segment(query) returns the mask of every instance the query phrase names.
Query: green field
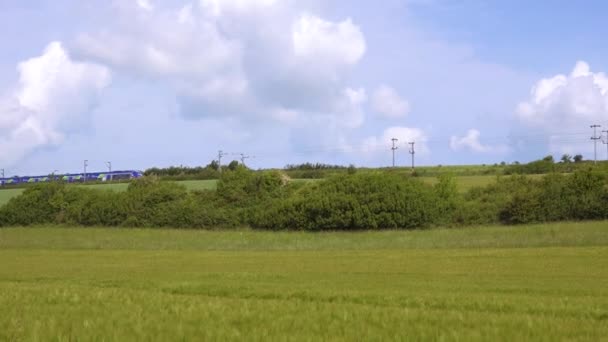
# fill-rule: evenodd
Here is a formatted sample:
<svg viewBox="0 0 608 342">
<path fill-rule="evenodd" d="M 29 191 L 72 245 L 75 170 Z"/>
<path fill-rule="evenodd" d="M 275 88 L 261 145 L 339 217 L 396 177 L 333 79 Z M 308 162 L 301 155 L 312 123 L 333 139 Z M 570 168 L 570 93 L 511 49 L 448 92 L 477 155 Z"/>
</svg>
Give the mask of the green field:
<svg viewBox="0 0 608 342">
<path fill-rule="evenodd" d="M 511 227 L 344 233 L 290 233 L 242 231 L 195 231 L 136 229 L 34 228 L 0 228 L 0 340 L 318 340 L 323 339 L 346 340 L 583 340 L 600 341 L 608 335 L 608 222 L 595 222 Z"/>
<path fill-rule="evenodd" d="M 12 198 L 17 196 L 22 193 L 24 189 L 22 188 L 17 188 L 15 189 L 1 189 L 0 192 L 0 206 L 5 204 L 6 203 Z"/>
</svg>

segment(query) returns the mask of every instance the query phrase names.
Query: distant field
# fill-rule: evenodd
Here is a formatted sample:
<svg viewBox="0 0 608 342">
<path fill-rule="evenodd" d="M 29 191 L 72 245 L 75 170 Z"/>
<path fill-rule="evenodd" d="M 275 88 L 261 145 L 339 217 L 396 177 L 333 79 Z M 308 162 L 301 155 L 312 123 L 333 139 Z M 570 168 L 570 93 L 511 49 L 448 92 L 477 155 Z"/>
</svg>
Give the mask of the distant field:
<svg viewBox="0 0 608 342">
<path fill-rule="evenodd" d="M 490 184 L 496 181 L 497 176 L 494 175 L 490 176 L 461 176 L 455 177 L 459 192 L 465 192 L 469 190 L 474 187 L 481 186 L 485 186 Z M 435 177 L 420 177 L 423 181 L 429 184 L 433 185 L 437 183 L 438 179 Z"/>
<path fill-rule="evenodd" d="M 5 204 L 6 203 L 13 197 L 17 196 L 22 193 L 24 189 L 18 188 L 20 189 L 4 189 L 0 190 L 0 206 Z"/>
<path fill-rule="evenodd" d="M 240 231 L 196 231 L 132 229 L 12 228 L 0 229 L 0 340 L 405 340 L 603 340 L 608 333 L 608 222 L 443 230 L 340 233 L 291 233 Z"/>
<path fill-rule="evenodd" d="M 465 192 L 469 190 L 474 187 L 480 187 L 486 186 L 496 181 L 498 176 L 494 175 L 484 175 L 480 176 L 455 176 L 456 183 L 460 192 Z M 420 177 L 423 181 L 429 184 L 433 185 L 437 183 L 438 179 L 435 177 Z M 539 178 L 544 175 L 527 175 L 527 177 L 534 178 Z M 510 177 L 508 176 L 499 176 L 502 177 Z"/>
</svg>

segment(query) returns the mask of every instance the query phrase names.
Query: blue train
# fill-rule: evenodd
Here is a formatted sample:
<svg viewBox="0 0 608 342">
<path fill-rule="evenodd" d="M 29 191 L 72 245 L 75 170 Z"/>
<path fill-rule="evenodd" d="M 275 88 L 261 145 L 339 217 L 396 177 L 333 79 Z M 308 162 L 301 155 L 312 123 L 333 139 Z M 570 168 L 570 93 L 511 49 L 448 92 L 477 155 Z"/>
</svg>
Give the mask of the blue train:
<svg viewBox="0 0 608 342">
<path fill-rule="evenodd" d="M 125 180 L 143 177 L 143 172 L 135 170 L 124 170 L 126 171 L 96 172 L 86 173 L 86 179 L 84 173 L 70 174 L 58 174 L 42 176 L 30 176 L 6 178 L 0 178 L 0 186 L 8 185 L 25 184 L 54 181 L 62 181 L 70 183 L 90 181 L 102 181 L 100 182 L 115 180 Z"/>
</svg>

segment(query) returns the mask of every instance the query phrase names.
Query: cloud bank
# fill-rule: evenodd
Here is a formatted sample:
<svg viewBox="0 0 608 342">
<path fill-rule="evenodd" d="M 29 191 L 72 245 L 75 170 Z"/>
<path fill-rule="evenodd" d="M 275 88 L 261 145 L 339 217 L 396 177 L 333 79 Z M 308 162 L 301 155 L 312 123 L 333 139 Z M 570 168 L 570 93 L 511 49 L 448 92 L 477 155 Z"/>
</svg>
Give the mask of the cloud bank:
<svg viewBox="0 0 608 342">
<path fill-rule="evenodd" d="M 580 146 L 580 143 L 588 142 L 588 137 L 573 139 L 573 137 L 566 138 L 551 134 L 556 132 L 588 130 L 590 124 L 607 123 L 608 119 L 608 77 L 602 72 L 593 73 L 586 62 L 578 61 L 569 75 L 559 74 L 549 78 L 544 78 L 540 80 L 532 87 L 529 100 L 519 103 L 516 109 L 516 116 L 521 123 L 528 127 L 535 127 L 540 128 L 549 134 L 549 147 L 551 152 L 560 153 L 579 153 L 582 149 L 587 151 L 590 145 Z"/>
<path fill-rule="evenodd" d="M 362 108 L 353 108 L 363 103 L 360 87 L 348 84 L 347 77 L 365 54 L 366 44 L 362 31 L 350 18 L 332 22 L 310 13 L 290 2 L 274 1 L 202 0 L 174 8 L 156 6 L 150 1 L 138 1 L 136 6 L 122 3 L 113 7 L 116 18 L 109 29 L 80 34 L 73 45 L 78 55 L 133 74 L 142 79 L 152 79 L 166 83 L 175 93 L 181 116 L 190 119 L 212 117 L 260 120 L 277 120 L 285 123 L 309 120 L 315 121 L 324 120 L 333 124 L 343 124 L 346 128 L 362 125 Z"/>
<path fill-rule="evenodd" d="M 20 63 L 17 68 L 19 79 L 11 92 L 0 97 L 0 151 L 0 162 L 10 165 L 37 148 L 63 143 L 66 135 L 79 129 L 86 123 L 89 112 L 95 107 L 101 91 L 109 85 L 111 77 L 108 69 L 102 66 L 90 63 L 73 62 L 60 42 L 52 42 L 46 48 L 41 56 L 29 59 Z"/>
</svg>

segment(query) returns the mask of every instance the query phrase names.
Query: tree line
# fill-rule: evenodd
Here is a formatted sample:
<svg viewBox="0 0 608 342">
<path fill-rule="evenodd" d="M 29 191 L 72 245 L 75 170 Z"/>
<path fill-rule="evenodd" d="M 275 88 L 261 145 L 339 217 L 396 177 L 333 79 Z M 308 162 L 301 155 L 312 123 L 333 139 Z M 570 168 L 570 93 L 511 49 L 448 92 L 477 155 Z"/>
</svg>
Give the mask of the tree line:
<svg viewBox="0 0 608 342">
<path fill-rule="evenodd" d="M 382 171 L 341 173 L 316 182 L 294 182 L 281 171 L 255 172 L 240 166 L 222 173 L 216 190 L 190 191 L 178 183 L 162 181 L 157 177 L 151 176 L 133 181 L 125 192 L 71 186 L 60 183 L 38 184 L 29 188 L 0 208 L 0 226 L 21 226 L 54 224 L 80 226 L 169 227 L 209 229 L 247 227 L 272 230 L 309 230 L 413 229 L 440 226 L 456 226 L 486 224 L 515 224 L 569 220 L 585 220 L 608 219 L 608 175 L 591 169 L 579 170 L 570 175 L 552 173 L 540 178 L 532 178 L 520 175 L 498 176 L 495 182 L 487 186 L 474 188 L 464 194 L 458 193 L 454 176 L 442 175 L 436 185 L 429 185 L 414 177 Z"/>
</svg>

